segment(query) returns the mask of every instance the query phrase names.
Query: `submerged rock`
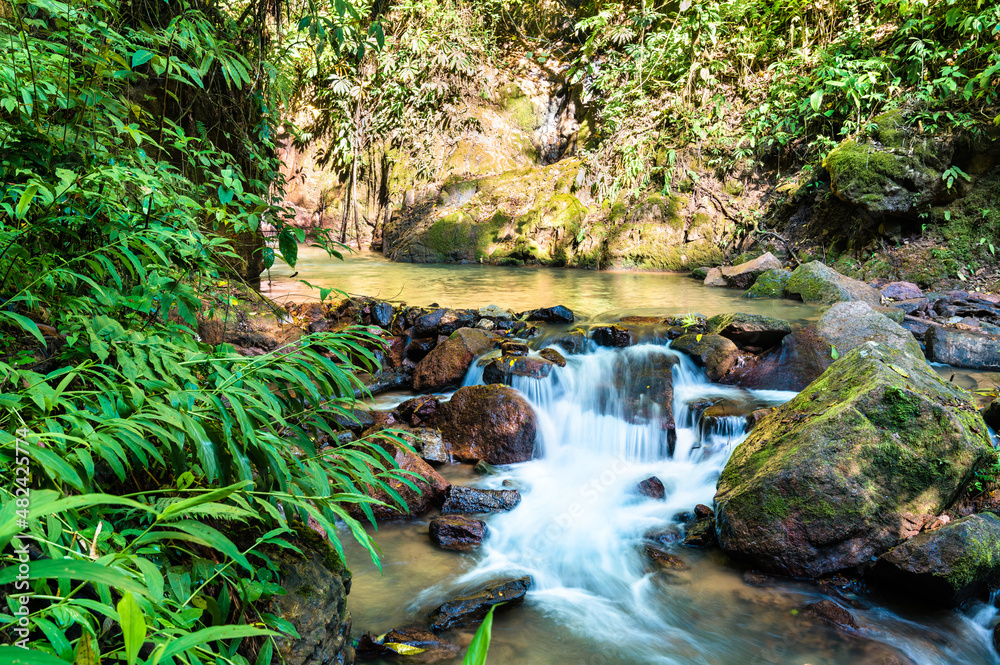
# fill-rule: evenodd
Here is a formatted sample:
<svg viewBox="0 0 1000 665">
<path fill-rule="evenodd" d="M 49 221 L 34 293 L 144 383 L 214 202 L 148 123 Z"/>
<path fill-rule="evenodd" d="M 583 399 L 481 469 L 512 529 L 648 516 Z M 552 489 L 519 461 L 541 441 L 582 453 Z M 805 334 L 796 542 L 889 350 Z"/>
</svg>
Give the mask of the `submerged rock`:
<svg viewBox="0 0 1000 665">
<path fill-rule="evenodd" d="M 844 356 L 792 400 L 763 419 L 734 452 L 720 478 L 717 496 L 717 530 L 721 547 L 731 555 L 778 574 L 812 577 L 860 565 L 918 532 L 928 517 L 938 515 L 946 508 L 990 454 L 990 445 L 982 422 L 965 391 L 941 379 L 922 359 L 870 342 Z"/>
<path fill-rule="evenodd" d="M 547 343 L 559 346 L 569 354 L 580 354 L 587 350 L 587 333 L 581 328 L 575 328 L 567 332 L 547 339 Z"/>
<path fill-rule="evenodd" d="M 831 600 L 822 600 L 815 603 L 809 604 L 804 608 L 806 612 L 815 616 L 830 625 L 840 629 L 855 631 L 859 629 L 857 622 L 853 615 L 847 610 Z"/>
<path fill-rule="evenodd" d="M 710 381 L 717 382 L 732 369 L 739 355 L 739 349 L 732 341 L 720 335 L 710 334 L 699 335 L 691 334 L 685 334 L 672 341 L 671 348 L 691 356 L 697 365 L 705 368 L 707 377 Z"/>
<path fill-rule="evenodd" d="M 784 298 L 785 288 L 792 271 L 785 269 L 773 269 L 765 272 L 760 275 L 753 284 L 742 296 L 746 298 Z"/>
<path fill-rule="evenodd" d="M 841 356 L 871 340 L 919 358 L 923 353 L 919 344 L 910 332 L 881 313 L 874 310 L 865 302 L 844 302 L 834 304 L 820 319 L 816 325 L 819 336 L 828 344 L 836 349 Z"/>
<path fill-rule="evenodd" d="M 529 403 L 516 391 L 504 385 L 465 386 L 456 391 L 451 400 L 441 405 L 434 423 L 440 428 L 450 453 L 460 461 L 473 462 L 483 460 L 491 464 L 509 464 L 527 461 L 532 458 L 537 428 L 537 418 Z"/>
<path fill-rule="evenodd" d="M 805 302 L 817 302 L 829 304 L 845 301 L 863 301 L 874 307 L 881 306 L 881 294 L 872 287 L 867 284 L 843 275 L 819 261 L 813 261 L 801 265 L 792 272 L 785 287 L 786 293 L 799 298 Z"/>
<path fill-rule="evenodd" d="M 717 541 L 715 530 L 715 516 L 713 510 L 702 504 L 695 506 L 694 517 L 685 526 L 684 544 L 689 547 L 706 548 L 714 546 Z"/>
<path fill-rule="evenodd" d="M 934 361 L 965 368 L 1000 370 L 1000 336 L 933 326 L 927 330 L 925 337 L 928 358 Z"/>
<path fill-rule="evenodd" d="M 789 322 L 780 319 L 756 314 L 740 313 L 718 315 L 709 319 L 707 323 L 707 332 L 711 334 L 718 334 L 734 342 L 739 348 L 743 349 L 748 347 L 761 350 L 767 350 L 779 344 L 783 338 L 792 332 Z"/>
<path fill-rule="evenodd" d="M 431 629 L 436 632 L 480 622 L 484 619 L 490 608 L 496 605 L 502 605 L 501 610 L 507 610 L 523 602 L 526 593 L 532 583 L 530 576 L 514 579 L 497 581 L 469 594 L 457 597 L 445 603 L 430 613 Z"/>
<path fill-rule="evenodd" d="M 659 567 L 667 570 L 682 571 L 690 569 L 683 559 L 662 549 L 652 546 L 646 546 L 645 551 L 648 557 Z"/>
<path fill-rule="evenodd" d="M 878 558 L 873 573 L 875 579 L 896 590 L 924 601 L 949 606 L 956 605 L 967 599 L 984 596 L 1000 577 L 1000 518 L 989 512 L 963 518 L 946 524 L 932 531 L 926 531 L 895 547 Z"/>
<path fill-rule="evenodd" d="M 465 552 L 472 551 L 481 545 L 486 536 L 487 530 L 485 522 L 477 519 L 454 515 L 432 518 L 429 527 L 429 535 L 432 542 L 443 549 Z"/>
<path fill-rule="evenodd" d="M 492 348 L 496 342 L 496 337 L 485 331 L 471 328 L 461 328 L 453 333 L 443 342 L 439 344 L 419 362 L 414 371 L 413 386 L 416 391 L 438 391 L 448 387 L 458 385 L 462 382 L 469 367 L 476 356 Z"/>
<path fill-rule="evenodd" d="M 514 489 L 500 490 L 482 489 L 453 485 L 449 489 L 441 509 L 442 515 L 459 514 L 484 514 L 509 511 L 514 509 L 521 501 L 520 493 Z"/>
<path fill-rule="evenodd" d="M 632 333 L 627 329 L 616 325 L 594 327 L 591 331 L 591 337 L 596 344 L 605 347 L 614 347 L 621 348 L 633 345 Z"/>
</svg>

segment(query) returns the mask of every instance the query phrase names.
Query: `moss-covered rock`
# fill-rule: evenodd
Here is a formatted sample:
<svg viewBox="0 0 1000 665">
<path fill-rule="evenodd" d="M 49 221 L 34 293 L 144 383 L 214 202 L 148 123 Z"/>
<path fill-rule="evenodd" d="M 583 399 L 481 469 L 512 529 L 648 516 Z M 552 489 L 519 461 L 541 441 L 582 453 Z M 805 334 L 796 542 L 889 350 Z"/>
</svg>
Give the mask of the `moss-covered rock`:
<svg viewBox="0 0 1000 665">
<path fill-rule="evenodd" d="M 877 214 L 908 215 L 942 197 L 946 188 L 941 174 L 949 167 L 954 151 L 953 141 L 947 137 L 927 137 L 911 127 L 902 111 L 893 111 L 873 119 L 872 143 L 859 143 L 852 139 L 845 140 L 827 155 L 823 164 L 830 174 L 832 191 L 839 198 Z"/>
<path fill-rule="evenodd" d="M 941 379 L 922 358 L 870 342 L 844 356 L 792 400 L 760 421 L 745 441 L 738 446 L 720 478 L 717 496 L 717 528 L 721 547 L 731 555 L 771 571 L 794 576 L 815 576 L 863 564 L 918 532 L 926 518 L 946 510 L 992 452 L 986 428 L 967 392 Z"/>
<path fill-rule="evenodd" d="M 833 305 L 820 319 L 816 325 L 819 336 L 842 355 L 870 341 L 877 342 L 919 358 L 922 354 L 920 345 L 910 332 L 882 313 L 871 308 L 866 302 L 845 302 Z"/>
<path fill-rule="evenodd" d="M 743 295 L 743 297 L 750 298 L 784 298 L 785 288 L 792 271 L 785 269 L 773 269 L 765 272 L 757 277 L 756 281 Z"/>
<path fill-rule="evenodd" d="M 1000 518 L 990 512 L 957 520 L 935 530 L 922 533 L 883 554 L 876 563 L 874 575 L 877 580 L 907 595 L 918 597 L 922 601 L 951 606 L 971 598 L 984 595 L 1000 576 Z"/>
<path fill-rule="evenodd" d="M 813 261 L 801 265 L 792 272 L 785 286 L 786 294 L 806 302 L 817 302 L 829 304 L 845 301 L 863 301 L 874 307 L 881 307 L 881 294 L 875 289 L 867 284 L 843 275 L 819 261 Z"/>
</svg>

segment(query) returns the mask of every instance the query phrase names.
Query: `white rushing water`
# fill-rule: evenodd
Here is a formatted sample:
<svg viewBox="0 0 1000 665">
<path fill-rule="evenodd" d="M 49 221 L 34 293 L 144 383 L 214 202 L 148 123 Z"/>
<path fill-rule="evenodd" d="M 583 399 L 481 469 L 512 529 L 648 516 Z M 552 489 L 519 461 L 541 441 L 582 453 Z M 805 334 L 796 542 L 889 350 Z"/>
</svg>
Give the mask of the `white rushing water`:
<svg viewBox="0 0 1000 665">
<path fill-rule="evenodd" d="M 795 393 L 749 390 L 709 383 L 688 357 L 660 345 L 646 344 L 618 350 L 600 348 L 572 357 L 546 380 L 515 377 L 513 385 L 530 400 L 539 418 L 538 450 L 533 461 L 505 468 L 505 474 L 479 483 L 497 489 L 504 480 L 521 490 L 523 499 L 514 511 L 489 517 L 490 535 L 472 568 L 448 586 L 467 588 L 501 578 L 528 575 L 534 580 L 527 602 L 543 616 L 572 633 L 575 640 L 591 641 L 594 655 L 586 663 L 653 663 L 695 665 L 750 663 L 804 663 L 807 652 L 778 641 L 775 648 L 758 641 L 757 634 L 770 628 L 753 625 L 752 609 L 728 607 L 715 599 L 723 594 L 670 583 L 670 573 L 657 572 L 643 550 L 649 533 L 683 528 L 678 517 L 700 503 L 711 505 L 717 480 L 734 447 L 747 435 L 745 415 L 715 417 L 708 427 L 698 421 L 706 402 L 726 401 L 755 408 L 785 403 Z M 913 639 L 922 627 L 878 606 L 855 611 L 866 635 L 894 648 L 921 665 L 999 663 L 988 643 L 996 611 L 990 604 L 948 621 L 951 641 Z M 665 425 L 661 382 L 655 383 L 672 363 L 674 431 Z M 639 495 L 637 483 L 653 475 L 661 480 L 667 493 L 664 501 Z M 441 588 L 418 595 L 411 608 L 423 607 Z M 482 382 L 482 369 L 472 366 L 465 385 Z M 811 662 L 883 662 L 840 657 L 828 661 L 816 656 Z M 817 591 L 801 592 L 801 604 L 817 599 Z M 523 662 L 556 662 L 525 656 Z"/>
</svg>

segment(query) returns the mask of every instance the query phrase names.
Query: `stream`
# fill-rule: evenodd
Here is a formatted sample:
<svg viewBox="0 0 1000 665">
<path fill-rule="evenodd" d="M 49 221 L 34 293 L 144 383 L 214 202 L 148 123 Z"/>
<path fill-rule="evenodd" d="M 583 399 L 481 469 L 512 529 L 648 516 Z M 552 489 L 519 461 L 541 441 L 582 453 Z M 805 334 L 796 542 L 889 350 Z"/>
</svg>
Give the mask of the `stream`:
<svg viewBox="0 0 1000 665">
<path fill-rule="evenodd" d="M 479 478 L 468 465 L 447 465 L 438 469 L 451 483 L 500 488 L 506 480 L 522 491 L 522 503 L 509 513 L 487 516 L 489 537 L 479 552 L 464 555 L 435 548 L 426 534 L 430 516 L 380 525 L 375 537 L 383 552 L 381 573 L 346 532 L 342 536 L 354 577 L 350 601 L 355 635 L 426 623 L 425 615 L 443 601 L 497 579 L 530 575 L 534 582 L 524 605 L 496 615 L 489 662 L 516 665 L 542 664 L 799 665 L 997 665 L 1000 661 L 990 642 L 996 607 L 980 603 L 959 611 L 932 613 L 890 604 L 848 588 L 834 590 L 803 581 L 769 580 L 762 586 L 719 552 L 669 546 L 689 567 L 682 571 L 657 569 L 643 552 L 647 533 L 682 527 L 682 514 L 700 503 L 711 505 L 717 478 L 732 451 L 746 435 L 744 417 L 722 418 L 704 426 L 694 403 L 725 398 L 755 406 L 778 406 L 794 396 L 794 392 L 754 391 L 709 383 L 700 369 L 664 342 L 573 355 L 545 381 L 515 377 L 513 385 L 529 399 L 540 420 L 534 460 L 502 468 L 499 476 Z M 816 318 L 817 309 L 790 301 L 741 299 L 739 292 L 705 288 L 685 276 L 642 273 L 601 273 L 559 269 L 393 264 L 371 254 L 335 263 L 304 248 L 298 269 L 313 284 L 418 304 L 469 307 L 494 303 L 520 310 L 562 303 L 589 321 L 610 321 L 625 314 L 672 314 L 746 311 L 781 317 L 800 325 Z M 653 414 L 644 420 L 629 413 L 628 398 L 642 394 L 642 370 L 673 355 L 675 443 Z M 860 626 L 855 635 L 844 634 L 801 611 L 804 606 L 827 597 L 850 609 Z M 302 300 L 308 289 L 288 279 L 288 270 L 274 272 L 267 296 Z M 636 484 L 652 475 L 664 482 L 666 500 L 649 499 L 637 493 Z M 464 647 L 471 639 L 474 627 L 448 635 Z M 465 384 L 481 383 L 481 369 L 472 364 Z M 981 377 L 963 372 L 959 380 L 974 387 Z M 403 398 L 399 395 L 379 399 L 380 409 Z"/>
</svg>

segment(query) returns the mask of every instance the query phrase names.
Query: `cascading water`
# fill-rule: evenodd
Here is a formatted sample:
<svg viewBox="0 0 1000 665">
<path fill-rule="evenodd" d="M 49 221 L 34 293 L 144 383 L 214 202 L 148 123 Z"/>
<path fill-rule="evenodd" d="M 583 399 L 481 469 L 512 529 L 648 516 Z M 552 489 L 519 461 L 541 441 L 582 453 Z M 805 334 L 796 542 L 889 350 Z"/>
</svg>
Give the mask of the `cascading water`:
<svg viewBox="0 0 1000 665">
<path fill-rule="evenodd" d="M 514 511 L 489 517 L 490 536 L 470 571 L 448 583 L 416 595 L 409 612 L 420 613 L 451 590 L 468 589 L 499 578 L 528 575 L 534 579 L 527 606 L 510 612 L 511 621 L 526 611 L 573 637 L 530 635 L 539 628 L 530 619 L 516 626 L 521 641 L 552 639 L 573 647 L 566 652 L 550 648 L 531 656 L 531 647 L 508 648 L 507 659 L 520 663 L 655 663 L 693 665 L 890 663 L 883 659 L 889 646 L 919 665 L 973 664 L 994 665 L 999 662 L 989 646 L 989 629 L 997 611 L 980 606 L 967 615 L 951 614 L 946 622 L 949 640 L 919 638 L 923 627 L 880 607 L 852 609 L 870 642 L 845 640 L 833 655 L 807 642 L 788 623 L 796 608 L 822 597 L 815 587 L 790 583 L 779 591 L 752 590 L 736 582 L 734 574 L 719 580 L 719 562 L 694 567 L 693 581 L 657 571 L 643 552 L 649 533 L 682 530 L 678 516 L 700 503 L 711 503 L 718 476 L 733 449 L 746 435 L 746 416 L 700 417 L 706 404 L 727 400 L 755 407 L 782 404 L 795 393 L 747 390 L 709 383 L 688 358 L 661 345 L 647 344 L 619 350 L 599 349 L 569 359 L 546 380 L 513 377 L 513 385 L 533 403 L 540 425 L 535 460 L 506 468 L 505 474 L 479 484 L 499 488 L 504 481 L 522 490 L 523 501 Z M 637 484 L 654 475 L 665 485 L 665 501 L 640 496 Z M 473 365 L 465 384 L 481 382 L 482 369 Z M 771 604 L 760 617 L 752 603 Z M 685 555 L 703 563 L 705 554 L 689 552 Z M 661 381 L 671 366 L 672 382 Z"/>
</svg>

